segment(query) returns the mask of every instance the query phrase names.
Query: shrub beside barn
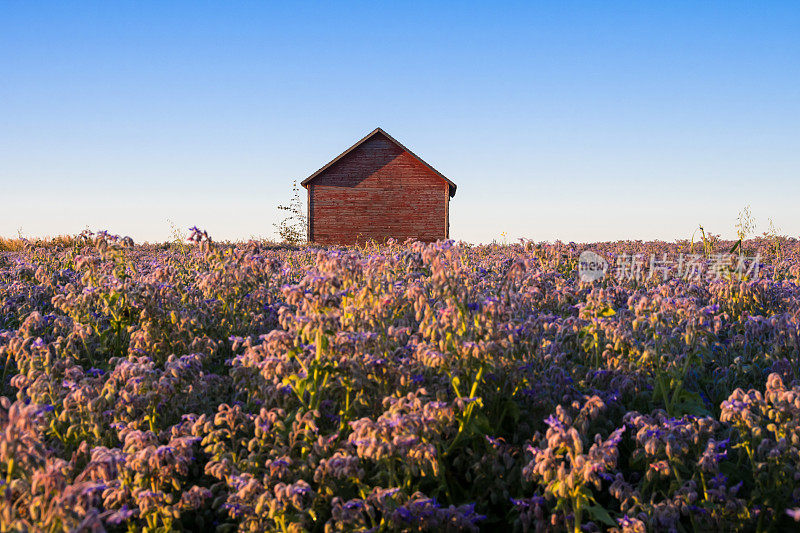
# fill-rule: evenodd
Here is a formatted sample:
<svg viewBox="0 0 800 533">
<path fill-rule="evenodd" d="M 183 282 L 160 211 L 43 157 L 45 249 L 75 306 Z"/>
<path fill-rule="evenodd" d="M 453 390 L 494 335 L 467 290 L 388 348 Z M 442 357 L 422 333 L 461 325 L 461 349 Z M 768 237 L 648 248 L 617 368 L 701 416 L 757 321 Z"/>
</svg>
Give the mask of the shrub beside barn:
<svg viewBox="0 0 800 533">
<path fill-rule="evenodd" d="M 402 241 L 409 238 L 425 241 L 432 241 L 449 238 L 449 203 L 456 191 L 455 184 L 380 128 L 377 128 L 301 183 L 308 191 L 308 237 L 310 242 L 322 244 L 352 244 L 373 240 L 379 242 L 392 238 Z"/>
</svg>

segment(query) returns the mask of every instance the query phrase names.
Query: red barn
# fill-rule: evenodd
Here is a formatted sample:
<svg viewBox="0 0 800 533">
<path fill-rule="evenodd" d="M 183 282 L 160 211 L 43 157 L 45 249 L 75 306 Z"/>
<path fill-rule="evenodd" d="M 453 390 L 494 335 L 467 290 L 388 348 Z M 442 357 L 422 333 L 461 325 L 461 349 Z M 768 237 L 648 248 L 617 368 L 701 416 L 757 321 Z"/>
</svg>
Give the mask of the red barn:
<svg viewBox="0 0 800 533">
<path fill-rule="evenodd" d="M 402 241 L 408 238 L 427 241 L 449 238 L 449 202 L 456 192 L 456 185 L 380 128 L 377 128 L 301 183 L 308 190 L 308 241 L 323 244 L 351 244 L 371 240 L 382 242 L 390 238 Z"/>
</svg>

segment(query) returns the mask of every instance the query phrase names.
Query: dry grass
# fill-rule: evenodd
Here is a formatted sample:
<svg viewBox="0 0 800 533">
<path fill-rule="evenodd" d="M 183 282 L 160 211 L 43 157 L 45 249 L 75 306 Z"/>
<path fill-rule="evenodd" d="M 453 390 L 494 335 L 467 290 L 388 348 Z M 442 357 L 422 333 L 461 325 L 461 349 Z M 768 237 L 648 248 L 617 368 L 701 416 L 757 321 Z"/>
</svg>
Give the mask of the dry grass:
<svg viewBox="0 0 800 533">
<path fill-rule="evenodd" d="M 79 237 L 76 235 L 59 235 L 59 236 L 39 238 L 10 238 L 0 237 L 0 252 L 5 251 L 21 251 L 27 247 L 48 248 L 52 248 L 69 247 L 75 245 Z"/>
</svg>

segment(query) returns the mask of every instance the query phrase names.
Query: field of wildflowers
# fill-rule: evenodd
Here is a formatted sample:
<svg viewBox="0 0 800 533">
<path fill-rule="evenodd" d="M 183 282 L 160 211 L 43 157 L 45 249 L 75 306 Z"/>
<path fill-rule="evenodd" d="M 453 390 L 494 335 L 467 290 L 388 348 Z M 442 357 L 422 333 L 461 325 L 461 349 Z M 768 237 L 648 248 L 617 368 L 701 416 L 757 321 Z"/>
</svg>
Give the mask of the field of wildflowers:
<svg viewBox="0 0 800 533">
<path fill-rule="evenodd" d="M 776 530 L 797 527 L 800 505 L 800 242 L 752 239 L 739 246 L 758 259 L 758 269 L 737 275 L 710 252 L 726 252 L 732 243 L 719 242 L 692 260 L 703 268 L 692 275 L 609 276 L 590 283 L 578 277 L 578 255 L 588 248 L 609 259 L 689 254 L 689 243 L 531 244 L 471 246 L 452 243 L 410 243 L 335 249 L 216 243 L 197 230 L 188 245 L 137 245 L 106 233 L 0 253 L 0 531 L 214 531 L 641 531 Z"/>
</svg>

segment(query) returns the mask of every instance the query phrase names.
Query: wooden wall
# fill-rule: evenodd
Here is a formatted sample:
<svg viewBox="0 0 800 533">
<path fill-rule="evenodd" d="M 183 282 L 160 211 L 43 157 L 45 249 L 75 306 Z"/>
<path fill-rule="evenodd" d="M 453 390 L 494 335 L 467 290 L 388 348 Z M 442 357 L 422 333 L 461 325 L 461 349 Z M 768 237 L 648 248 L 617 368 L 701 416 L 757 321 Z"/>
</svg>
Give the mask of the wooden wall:
<svg viewBox="0 0 800 533">
<path fill-rule="evenodd" d="M 449 237 L 448 219 L 449 185 L 413 156 L 380 133 L 367 140 L 308 183 L 309 217 L 309 237 L 312 242 L 323 244 L 351 244 L 367 240 L 384 241 L 391 237 L 401 241 L 410 238 L 426 241 L 442 239 Z"/>
</svg>

